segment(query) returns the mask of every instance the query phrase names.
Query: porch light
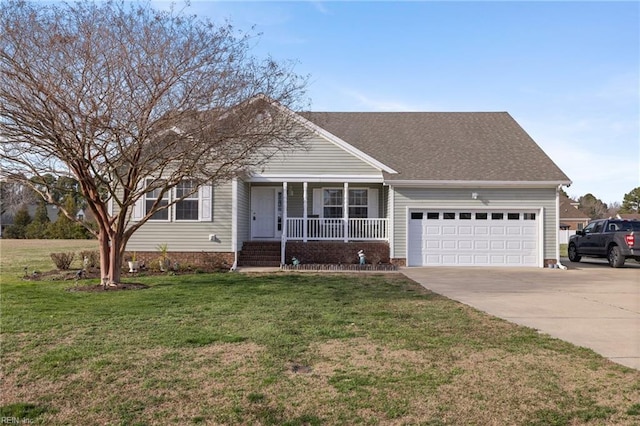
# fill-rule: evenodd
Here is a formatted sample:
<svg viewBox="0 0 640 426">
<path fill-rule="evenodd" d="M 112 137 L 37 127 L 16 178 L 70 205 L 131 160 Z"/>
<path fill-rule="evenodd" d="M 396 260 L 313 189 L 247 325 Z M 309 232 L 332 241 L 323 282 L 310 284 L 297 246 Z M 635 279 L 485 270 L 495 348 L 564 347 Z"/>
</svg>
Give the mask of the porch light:
<svg viewBox="0 0 640 426">
<path fill-rule="evenodd" d="M 472 192 L 471 194 L 471 198 L 475 200 L 477 199 L 479 194 L 476 192 Z"/>
</svg>

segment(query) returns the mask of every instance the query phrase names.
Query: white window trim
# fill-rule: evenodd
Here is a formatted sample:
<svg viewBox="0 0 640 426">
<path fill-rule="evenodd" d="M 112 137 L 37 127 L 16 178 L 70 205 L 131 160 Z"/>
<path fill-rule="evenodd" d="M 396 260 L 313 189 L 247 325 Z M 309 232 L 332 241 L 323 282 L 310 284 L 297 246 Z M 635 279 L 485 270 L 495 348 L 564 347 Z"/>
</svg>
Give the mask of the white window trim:
<svg viewBox="0 0 640 426">
<path fill-rule="evenodd" d="M 147 177 L 144 181 L 144 186 L 145 192 L 144 192 L 142 208 L 143 216 L 146 216 L 147 212 L 147 201 L 154 201 L 155 203 L 156 198 L 147 199 L 147 193 L 150 192 L 146 190 L 147 186 L 148 186 L 147 181 L 152 179 Z M 167 211 L 167 219 L 157 219 L 149 218 L 147 222 L 162 223 L 167 223 L 172 221 L 171 210 L 171 205 L 165 209 L 163 209 Z M 169 191 L 165 194 L 168 205 L 171 203 L 171 192 L 173 191 Z M 164 200 L 165 198 L 161 199 Z"/>
<path fill-rule="evenodd" d="M 367 207 L 367 219 L 379 218 L 379 197 L 379 188 L 363 187 L 353 187 L 349 186 L 348 191 L 355 190 L 367 190 L 367 206 L 359 205 L 353 205 L 348 204 L 348 208 L 353 207 Z M 344 207 L 345 196 L 344 191 L 344 187 L 332 186 L 328 186 L 326 187 L 314 188 L 313 214 L 324 219 L 324 209 L 326 206 L 324 203 L 324 191 L 329 189 L 336 190 L 343 190 L 343 198 L 340 207 Z M 319 202 L 315 199 L 318 195 L 320 198 Z M 346 196 L 348 201 L 349 193 Z M 340 218 L 344 217 L 344 211 L 343 214 Z M 375 198 L 375 204 L 372 202 Z M 338 207 L 338 205 L 334 205 L 333 207 Z M 375 192 L 375 196 L 371 194 Z"/>
<path fill-rule="evenodd" d="M 213 187 L 210 185 L 199 185 L 197 193 L 193 194 L 197 198 L 186 198 L 185 200 L 198 200 L 198 219 L 176 219 L 176 204 L 171 205 L 165 209 L 167 212 L 167 219 L 148 219 L 148 222 L 159 223 L 186 223 L 209 222 L 213 221 L 212 202 L 213 204 Z M 134 207 L 134 211 L 138 208 L 141 219 L 147 212 L 146 207 L 147 197 L 146 195 L 148 191 L 145 191 L 143 196 L 137 202 L 141 207 Z M 175 194 L 177 190 L 176 185 L 165 195 L 170 205 L 176 199 Z M 149 178 L 143 180 L 146 190 L 147 181 Z"/>
<path fill-rule="evenodd" d="M 186 223 L 201 222 L 202 211 L 201 186 L 199 186 L 197 192 L 196 192 L 183 200 L 178 201 L 169 208 L 171 211 L 171 217 L 173 222 Z M 177 219 L 177 208 L 178 204 L 182 201 L 186 201 L 188 200 L 192 201 L 194 200 L 198 201 L 198 219 Z M 177 191 L 177 185 L 172 188 L 170 192 L 173 197 L 178 198 L 176 195 Z M 183 179 L 183 181 L 188 181 L 191 179 Z"/>
</svg>

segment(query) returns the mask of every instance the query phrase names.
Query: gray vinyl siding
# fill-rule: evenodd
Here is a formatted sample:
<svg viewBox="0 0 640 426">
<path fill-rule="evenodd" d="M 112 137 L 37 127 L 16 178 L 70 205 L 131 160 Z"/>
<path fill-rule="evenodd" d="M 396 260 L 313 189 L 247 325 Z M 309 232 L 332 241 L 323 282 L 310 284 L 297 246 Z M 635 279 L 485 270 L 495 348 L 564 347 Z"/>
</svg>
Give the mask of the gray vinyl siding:
<svg viewBox="0 0 640 426">
<path fill-rule="evenodd" d="M 238 180 L 238 207 L 237 212 L 238 216 L 237 221 L 237 232 L 238 230 L 237 241 L 238 246 L 236 250 L 241 250 L 243 242 L 251 240 L 251 225 L 250 196 L 251 184 L 242 180 Z"/>
<path fill-rule="evenodd" d="M 279 175 L 284 174 L 288 175 L 297 174 L 302 176 L 309 175 L 369 175 L 381 177 L 380 171 L 319 135 L 310 139 L 306 144 L 306 149 L 300 149 L 293 152 L 280 153 L 268 162 L 262 174 L 267 175 L 272 174 Z"/>
<path fill-rule="evenodd" d="M 406 258 L 407 234 L 407 208 L 447 208 L 490 209 L 506 207 L 538 210 L 544 207 L 544 245 L 543 250 L 545 259 L 551 259 L 556 257 L 557 243 L 556 238 L 558 225 L 556 217 L 556 188 L 528 189 L 437 189 L 413 188 L 402 188 L 394 187 L 392 191 L 394 199 L 389 201 L 389 206 L 393 205 L 393 231 L 392 235 L 393 257 L 398 258 Z M 478 192 L 479 199 L 471 200 L 471 192 Z"/>
<path fill-rule="evenodd" d="M 179 251 L 188 252 L 192 251 L 223 252 L 232 252 L 232 183 L 228 182 L 213 187 L 213 220 L 209 222 L 166 222 L 148 221 L 133 235 L 127 245 L 127 251 L 155 251 L 159 244 L 167 243 L 170 251 Z M 218 237 L 216 241 L 209 241 L 209 234 L 214 234 Z"/>
</svg>

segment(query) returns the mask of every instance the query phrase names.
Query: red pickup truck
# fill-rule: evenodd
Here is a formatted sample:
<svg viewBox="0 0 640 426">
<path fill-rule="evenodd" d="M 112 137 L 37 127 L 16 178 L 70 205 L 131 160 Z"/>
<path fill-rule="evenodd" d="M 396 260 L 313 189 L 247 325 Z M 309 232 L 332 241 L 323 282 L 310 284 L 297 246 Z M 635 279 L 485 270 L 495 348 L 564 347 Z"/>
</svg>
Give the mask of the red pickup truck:
<svg viewBox="0 0 640 426">
<path fill-rule="evenodd" d="M 575 235 L 570 237 L 568 247 L 568 254 L 570 262 L 579 262 L 582 257 L 592 257 L 607 258 L 610 266 L 616 268 L 623 266 L 626 259 L 632 258 L 640 262 L 640 221 L 636 220 L 604 219 L 591 221 L 583 230 L 577 231 Z"/>
</svg>

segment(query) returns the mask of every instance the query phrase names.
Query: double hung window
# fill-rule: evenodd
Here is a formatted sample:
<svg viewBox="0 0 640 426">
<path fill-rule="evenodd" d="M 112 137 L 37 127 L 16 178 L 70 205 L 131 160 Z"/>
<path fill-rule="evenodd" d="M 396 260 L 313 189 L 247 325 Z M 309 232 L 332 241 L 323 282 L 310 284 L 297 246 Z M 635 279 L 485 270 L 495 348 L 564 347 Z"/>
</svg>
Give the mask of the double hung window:
<svg viewBox="0 0 640 426">
<path fill-rule="evenodd" d="M 157 202 L 159 207 L 166 207 L 153 213 L 149 220 L 154 221 L 212 221 L 212 188 L 209 186 L 198 186 L 194 180 L 183 180 L 177 184 L 174 188 L 163 193 L 161 188 L 152 189 L 147 191 L 142 199 L 137 203 L 133 213 L 134 220 L 139 220 L 145 215 L 151 212 Z M 162 181 L 148 179 L 144 182 L 149 188 L 152 183 L 156 185 L 163 185 Z"/>
<path fill-rule="evenodd" d="M 345 205 L 344 202 L 344 189 L 338 188 L 324 188 L 322 191 L 322 217 L 327 218 L 343 218 Z M 371 213 L 369 212 L 370 202 L 369 190 L 365 188 L 348 189 L 348 218 L 366 218 L 371 217 Z"/>
</svg>

